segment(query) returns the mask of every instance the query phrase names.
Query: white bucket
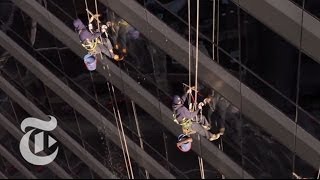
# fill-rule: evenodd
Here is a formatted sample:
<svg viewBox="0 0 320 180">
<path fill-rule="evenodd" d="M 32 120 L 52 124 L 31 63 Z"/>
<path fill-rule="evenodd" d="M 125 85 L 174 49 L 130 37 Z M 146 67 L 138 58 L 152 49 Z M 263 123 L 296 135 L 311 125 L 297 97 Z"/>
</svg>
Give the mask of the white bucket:
<svg viewBox="0 0 320 180">
<path fill-rule="evenodd" d="M 86 66 L 89 71 L 93 71 L 96 70 L 96 65 L 97 61 L 95 57 L 93 55 L 89 54 L 88 54 L 84 56 L 84 62 Z"/>
</svg>

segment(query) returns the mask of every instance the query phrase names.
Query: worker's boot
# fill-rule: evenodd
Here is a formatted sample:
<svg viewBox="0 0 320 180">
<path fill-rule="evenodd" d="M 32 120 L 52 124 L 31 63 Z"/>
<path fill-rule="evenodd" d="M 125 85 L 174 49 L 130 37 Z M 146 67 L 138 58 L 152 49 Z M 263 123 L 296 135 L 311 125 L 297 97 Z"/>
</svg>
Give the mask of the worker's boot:
<svg viewBox="0 0 320 180">
<path fill-rule="evenodd" d="M 209 140 L 212 141 L 216 140 L 220 137 L 220 133 L 216 134 L 213 134 L 210 138 Z"/>
<path fill-rule="evenodd" d="M 209 125 L 202 125 L 202 127 L 206 130 L 210 130 L 211 128 L 211 126 Z"/>
<path fill-rule="evenodd" d="M 221 135 L 223 135 L 225 131 L 225 128 L 220 128 L 219 132 L 220 132 Z"/>
</svg>

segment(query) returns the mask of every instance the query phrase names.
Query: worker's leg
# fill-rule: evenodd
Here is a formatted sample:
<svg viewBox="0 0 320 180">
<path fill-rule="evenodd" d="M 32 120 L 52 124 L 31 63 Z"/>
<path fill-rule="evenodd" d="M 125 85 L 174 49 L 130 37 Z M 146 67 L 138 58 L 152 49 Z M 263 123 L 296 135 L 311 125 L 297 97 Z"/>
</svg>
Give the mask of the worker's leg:
<svg viewBox="0 0 320 180">
<path fill-rule="evenodd" d="M 111 55 L 111 53 L 107 47 L 103 44 L 98 44 L 98 47 L 96 48 L 99 48 L 100 52 L 104 54 L 108 57 L 110 58 L 114 58 L 114 54 L 112 53 Z"/>
<path fill-rule="evenodd" d="M 210 132 L 206 130 L 198 123 L 194 122 L 191 127 L 192 129 L 193 130 L 200 134 L 200 135 L 205 137 L 205 138 L 209 139 L 211 138 L 213 134 Z"/>
<path fill-rule="evenodd" d="M 216 140 L 220 137 L 221 134 L 220 133 L 214 134 L 213 134 L 200 125 L 199 123 L 193 122 L 191 126 L 192 130 L 195 131 L 206 138 L 211 141 Z"/>
<path fill-rule="evenodd" d="M 210 124 L 207 119 L 204 115 L 198 115 L 198 122 L 202 125 L 206 126 L 210 126 Z"/>
<path fill-rule="evenodd" d="M 114 57 L 113 48 L 113 47 L 110 40 L 108 39 L 110 38 L 105 38 L 104 40 L 103 38 L 103 43 L 105 47 L 109 50 L 110 56 L 112 59 Z"/>
</svg>

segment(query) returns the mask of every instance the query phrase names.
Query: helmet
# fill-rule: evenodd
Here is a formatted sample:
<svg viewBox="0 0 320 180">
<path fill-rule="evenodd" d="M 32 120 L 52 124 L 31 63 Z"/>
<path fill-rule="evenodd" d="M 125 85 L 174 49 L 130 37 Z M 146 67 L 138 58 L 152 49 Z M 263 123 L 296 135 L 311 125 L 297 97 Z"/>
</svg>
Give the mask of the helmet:
<svg viewBox="0 0 320 180">
<path fill-rule="evenodd" d="M 176 95 L 173 97 L 173 103 L 177 105 L 180 104 L 182 104 L 182 100 L 181 100 L 180 96 Z"/>
</svg>

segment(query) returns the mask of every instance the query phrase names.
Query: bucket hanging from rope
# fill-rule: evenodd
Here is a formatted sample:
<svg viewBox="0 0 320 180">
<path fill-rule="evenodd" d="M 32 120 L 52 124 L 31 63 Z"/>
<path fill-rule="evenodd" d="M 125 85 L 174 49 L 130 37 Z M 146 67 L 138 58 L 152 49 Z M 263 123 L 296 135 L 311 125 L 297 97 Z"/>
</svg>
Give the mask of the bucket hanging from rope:
<svg viewBox="0 0 320 180">
<path fill-rule="evenodd" d="M 97 61 L 95 57 L 93 55 L 89 54 L 88 54 L 84 56 L 84 62 L 86 66 L 89 71 L 93 71 L 96 70 L 96 65 Z"/>
<path fill-rule="evenodd" d="M 191 150 L 191 148 L 192 146 L 190 141 L 185 142 L 187 143 L 183 143 L 177 147 L 183 152 L 189 152 L 187 151 Z M 189 137 L 188 136 L 184 134 L 180 134 L 178 137 L 178 141 L 181 142 L 187 140 Z"/>
</svg>

